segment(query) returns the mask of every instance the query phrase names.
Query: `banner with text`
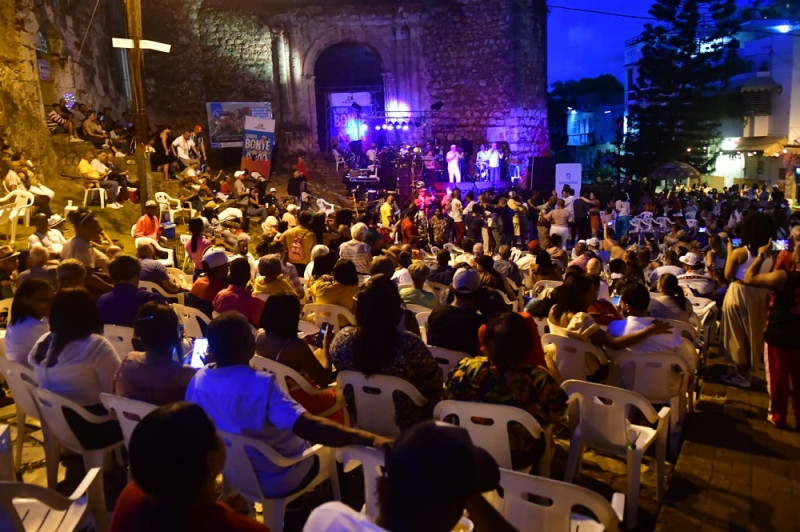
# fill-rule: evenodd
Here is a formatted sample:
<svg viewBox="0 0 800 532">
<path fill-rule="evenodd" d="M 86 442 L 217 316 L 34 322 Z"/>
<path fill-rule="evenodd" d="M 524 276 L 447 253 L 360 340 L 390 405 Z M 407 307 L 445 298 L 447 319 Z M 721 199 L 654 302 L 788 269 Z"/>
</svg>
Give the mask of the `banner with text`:
<svg viewBox="0 0 800 532">
<path fill-rule="evenodd" d="M 244 133 L 241 165 L 240 169 L 259 172 L 267 179 L 270 174 L 271 159 L 275 140 L 275 119 L 253 117 L 247 116 L 244 120 Z"/>
<path fill-rule="evenodd" d="M 251 117 L 268 119 L 272 118 L 270 102 L 207 102 L 207 110 L 209 137 L 212 148 L 242 147 L 245 124 L 244 123 L 245 117 Z"/>
</svg>

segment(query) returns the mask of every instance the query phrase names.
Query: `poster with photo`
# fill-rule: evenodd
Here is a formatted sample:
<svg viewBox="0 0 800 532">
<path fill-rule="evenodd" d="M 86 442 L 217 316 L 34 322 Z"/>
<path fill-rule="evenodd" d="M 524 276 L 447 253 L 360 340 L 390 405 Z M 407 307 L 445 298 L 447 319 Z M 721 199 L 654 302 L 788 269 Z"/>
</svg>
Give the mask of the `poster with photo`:
<svg viewBox="0 0 800 532">
<path fill-rule="evenodd" d="M 275 121 L 269 118 L 245 117 L 244 122 L 244 128 L 241 165 L 239 169 L 262 173 L 265 178 L 269 178 L 272 155 L 275 139 Z"/>
<path fill-rule="evenodd" d="M 271 106 L 270 102 L 207 102 L 209 140 L 212 148 L 219 148 L 242 147 L 245 127 L 245 118 L 249 116 L 255 118 L 272 119 Z"/>
</svg>

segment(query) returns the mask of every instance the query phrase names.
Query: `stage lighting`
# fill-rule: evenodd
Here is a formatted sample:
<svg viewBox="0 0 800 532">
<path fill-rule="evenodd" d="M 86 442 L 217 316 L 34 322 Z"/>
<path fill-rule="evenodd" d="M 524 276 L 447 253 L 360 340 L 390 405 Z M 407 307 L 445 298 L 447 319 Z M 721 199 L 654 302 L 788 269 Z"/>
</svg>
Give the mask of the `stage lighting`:
<svg viewBox="0 0 800 532">
<path fill-rule="evenodd" d="M 381 127 L 381 129 L 385 130 L 389 128 L 388 127 L 387 124 L 382 124 Z"/>
<path fill-rule="evenodd" d="M 375 130 L 380 130 L 381 128 L 381 126 L 380 125 L 376 125 L 374 126 Z"/>
<path fill-rule="evenodd" d="M 409 130 L 409 126 L 408 125 L 404 123 L 402 127 L 403 131 L 407 131 Z"/>
<path fill-rule="evenodd" d="M 439 101 L 438 101 L 431 105 L 431 110 L 436 111 L 440 111 L 444 105 L 443 102 Z"/>
<path fill-rule="evenodd" d="M 362 132 L 364 132 L 368 129 L 368 125 L 366 124 L 361 124 L 360 128 Z"/>
<path fill-rule="evenodd" d="M 388 123 L 387 129 L 391 131 L 392 130 L 394 130 L 394 126 L 391 122 L 389 125 Z"/>
<path fill-rule="evenodd" d="M 393 124 L 396 129 L 399 129 L 401 125 L 400 124 L 399 122 L 394 122 Z"/>
</svg>

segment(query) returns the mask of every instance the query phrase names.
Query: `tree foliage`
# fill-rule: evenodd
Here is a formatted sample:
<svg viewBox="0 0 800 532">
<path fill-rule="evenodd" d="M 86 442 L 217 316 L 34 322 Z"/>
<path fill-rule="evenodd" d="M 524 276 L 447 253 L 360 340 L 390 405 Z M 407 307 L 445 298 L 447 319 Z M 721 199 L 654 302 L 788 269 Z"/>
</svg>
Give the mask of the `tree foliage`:
<svg viewBox="0 0 800 532">
<path fill-rule="evenodd" d="M 641 58 L 638 64 L 638 76 L 630 92 L 629 128 L 625 144 L 627 173 L 643 176 L 663 163 L 674 160 L 686 162 L 705 172 L 713 164 L 720 120 L 724 112 L 723 100 L 712 96 L 724 88 L 738 64 L 738 41 L 734 38 L 740 26 L 734 0 L 656 0 L 649 12 L 658 22 L 648 23 L 640 36 Z"/>
</svg>

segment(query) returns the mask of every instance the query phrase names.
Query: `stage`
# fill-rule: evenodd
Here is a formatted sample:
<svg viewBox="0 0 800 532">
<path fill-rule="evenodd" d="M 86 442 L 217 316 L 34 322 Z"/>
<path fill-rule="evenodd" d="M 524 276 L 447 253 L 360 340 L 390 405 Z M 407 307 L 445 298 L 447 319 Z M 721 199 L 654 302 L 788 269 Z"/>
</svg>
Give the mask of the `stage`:
<svg viewBox="0 0 800 532">
<path fill-rule="evenodd" d="M 519 180 L 515 180 L 515 182 L 504 180 L 495 180 L 493 181 L 479 181 L 475 182 L 467 181 L 462 181 L 461 183 L 439 182 L 434 183 L 434 191 L 438 194 L 445 194 L 447 189 L 459 188 L 462 192 L 462 196 L 468 192 L 472 191 L 476 197 L 487 190 L 492 189 L 497 193 L 505 193 L 512 189 Z"/>
</svg>

